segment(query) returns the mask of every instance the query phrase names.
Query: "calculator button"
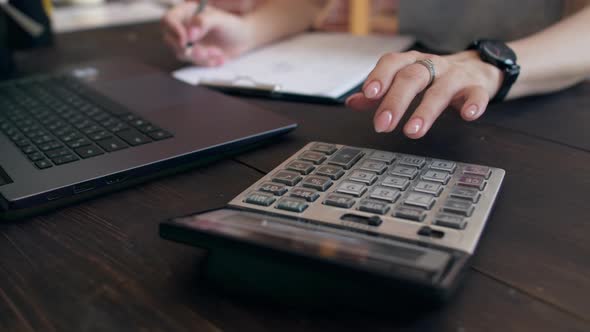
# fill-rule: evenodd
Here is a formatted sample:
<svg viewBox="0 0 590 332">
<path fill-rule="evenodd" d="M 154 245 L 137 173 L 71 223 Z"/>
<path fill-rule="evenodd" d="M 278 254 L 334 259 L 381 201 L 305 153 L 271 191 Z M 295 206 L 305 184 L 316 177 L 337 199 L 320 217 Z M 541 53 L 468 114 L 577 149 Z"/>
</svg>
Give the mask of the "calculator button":
<svg viewBox="0 0 590 332">
<path fill-rule="evenodd" d="M 444 184 L 446 184 L 450 178 L 450 176 L 447 172 L 430 170 L 428 171 L 422 175 L 422 179 L 430 181 L 437 182 Z"/>
<path fill-rule="evenodd" d="M 293 189 L 290 194 L 293 197 L 304 199 L 309 202 L 313 202 L 314 201 L 320 196 L 318 192 L 316 190 L 303 188 L 298 187 Z"/>
<path fill-rule="evenodd" d="M 364 183 L 368 185 L 372 185 L 376 180 L 378 176 L 374 173 L 365 171 L 363 171 L 356 170 L 351 173 L 349 180 L 360 182 Z"/>
<path fill-rule="evenodd" d="M 459 178 L 457 183 L 462 186 L 477 188 L 478 190 L 482 190 L 485 186 L 485 180 L 481 177 L 464 175 Z"/>
<path fill-rule="evenodd" d="M 394 213 L 393 216 L 414 221 L 418 221 L 419 222 L 423 221 L 426 215 L 426 214 L 423 210 L 412 208 L 402 207 L 398 207 Z"/>
<path fill-rule="evenodd" d="M 441 184 L 424 181 L 419 181 L 414 188 L 415 191 L 421 192 L 429 194 L 436 196 L 439 196 L 442 191 L 443 191 L 443 187 Z"/>
<path fill-rule="evenodd" d="M 407 188 L 409 184 L 409 180 L 405 178 L 403 178 L 392 176 L 386 176 L 381 183 L 381 185 L 389 187 L 391 187 L 399 189 L 403 191 Z"/>
<path fill-rule="evenodd" d="M 332 194 L 327 195 L 326 200 L 325 198 L 324 204 L 332 206 L 344 208 L 348 208 L 352 207 L 355 203 L 355 199 L 349 196 L 336 194 L 332 193 Z"/>
<path fill-rule="evenodd" d="M 425 165 L 426 161 L 426 159 L 421 157 L 409 156 L 404 156 L 398 160 L 400 165 L 410 166 L 414 167 L 421 168 Z"/>
<path fill-rule="evenodd" d="M 448 161 L 438 160 L 433 160 L 429 168 L 439 170 L 450 172 L 448 173 L 453 173 L 456 167 L 456 163 Z"/>
<path fill-rule="evenodd" d="M 435 201 L 434 197 L 430 195 L 418 193 L 410 193 L 406 198 L 404 202 L 404 204 L 409 205 L 420 207 L 428 210 L 431 208 Z"/>
<path fill-rule="evenodd" d="M 388 164 L 390 164 L 396 159 L 396 155 L 394 153 L 381 151 L 373 151 L 369 157 L 370 158 L 376 160 L 382 161 Z"/>
<path fill-rule="evenodd" d="M 390 208 L 386 203 L 379 201 L 365 199 L 360 202 L 359 205 L 358 209 L 361 211 L 382 215 L 388 212 L 389 208 Z"/>
<path fill-rule="evenodd" d="M 460 186 L 455 186 L 450 193 L 450 196 L 454 198 L 458 198 L 465 199 L 469 200 L 474 203 L 477 203 L 481 195 L 479 191 L 477 189 L 473 188 L 464 187 Z"/>
<path fill-rule="evenodd" d="M 332 144 L 324 143 L 315 143 L 311 148 L 311 150 L 321 152 L 330 155 L 334 153 L 337 149 L 336 145 Z"/>
<path fill-rule="evenodd" d="M 333 180 L 338 180 L 345 173 L 342 167 L 338 166 L 330 165 L 324 165 L 317 168 L 316 173 L 318 175 L 326 176 L 332 179 Z"/>
<path fill-rule="evenodd" d="M 304 201 L 292 198 L 281 198 L 278 202 L 276 206 L 279 209 L 295 212 L 299 213 L 304 211 L 308 206 L 308 204 Z"/>
<path fill-rule="evenodd" d="M 293 186 L 299 182 L 302 178 L 299 174 L 291 171 L 281 171 L 277 173 L 276 173 L 272 179 L 273 182 L 276 182 L 285 184 L 291 186 Z"/>
<path fill-rule="evenodd" d="M 382 187 L 375 187 L 370 194 L 369 197 L 374 199 L 386 201 L 390 203 L 393 203 L 398 199 L 401 194 L 399 190 L 397 189 Z"/>
<path fill-rule="evenodd" d="M 326 160 L 326 155 L 322 153 L 310 151 L 309 151 L 302 153 L 299 157 L 300 159 L 311 162 L 317 165 L 317 164 L 321 164 L 322 162 Z"/>
<path fill-rule="evenodd" d="M 261 193 L 256 193 L 256 192 L 249 195 L 248 196 L 245 200 L 246 204 L 247 203 L 264 206 L 269 206 L 275 202 L 275 199 L 273 195 L 269 194 Z"/>
<path fill-rule="evenodd" d="M 464 218 L 463 218 L 459 216 L 447 214 L 439 214 L 435 219 L 434 224 L 437 225 L 450 228 L 463 230 L 466 227 L 467 223 Z"/>
<path fill-rule="evenodd" d="M 367 189 L 367 187 L 366 186 L 362 184 L 349 181 L 345 181 L 340 184 L 340 185 L 337 191 L 337 192 L 342 193 L 349 194 L 354 196 L 359 197 L 363 195 Z"/>
<path fill-rule="evenodd" d="M 447 212 L 450 212 L 463 215 L 469 217 L 472 213 L 474 209 L 474 207 L 470 202 L 463 200 L 452 199 L 448 199 L 444 204 L 443 206 L 443 210 Z"/>
<path fill-rule="evenodd" d="M 311 163 L 303 161 L 296 160 L 289 163 L 286 168 L 290 170 L 298 172 L 302 174 L 306 175 L 310 173 L 314 170 L 314 165 Z"/>
<path fill-rule="evenodd" d="M 375 216 L 375 215 L 369 217 L 352 214 L 346 214 L 340 217 L 340 219 L 346 221 L 358 223 L 365 225 L 374 226 L 376 227 L 381 225 L 383 221 L 379 216 Z"/>
<path fill-rule="evenodd" d="M 327 163 L 341 166 L 346 169 L 350 169 L 363 155 L 362 149 L 358 149 L 349 147 L 344 147 L 334 154 L 328 161 Z"/>
<path fill-rule="evenodd" d="M 369 171 L 375 172 L 379 174 L 383 174 L 387 168 L 387 164 L 386 163 L 382 161 L 372 160 L 366 160 L 361 164 L 360 169 L 364 170 Z"/>
<path fill-rule="evenodd" d="M 288 188 L 283 184 L 269 182 L 265 182 L 259 189 L 260 191 L 265 192 L 272 193 L 273 195 L 280 196 L 284 195 L 288 190 Z"/>
<path fill-rule="evenodd" d="M 486 179 L 490 177 L 491 173 L 491 169 L 489 167 L 473 165 L 468 165 L 463 168 L 463 174 L 470 175 L 480 176 Z"/>
<path fill-rule="evenodd" d="M 412 179 L 417 175 L 418 171 L 416 167 L 403 166 L 397 165 L 399 166 L 395 166 L 391 171 L 390 174 L 405 177 Z"/>
<path fill-rule="evenodd" d="M 321 191 L 325 191 L 326 190 L 332 185 L 332 181 L 329 178 L 321 176 L 309 176 L 304 179 L 302 183 L 303 186 Z"/>
</svg>

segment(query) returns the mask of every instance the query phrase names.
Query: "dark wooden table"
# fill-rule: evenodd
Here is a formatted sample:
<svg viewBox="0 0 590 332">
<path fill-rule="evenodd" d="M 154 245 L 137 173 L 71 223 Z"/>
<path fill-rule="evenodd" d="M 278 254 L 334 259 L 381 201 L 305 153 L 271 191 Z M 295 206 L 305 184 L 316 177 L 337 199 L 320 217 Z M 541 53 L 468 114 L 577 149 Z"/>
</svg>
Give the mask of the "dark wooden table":
<svg viewBox="0 0 590 332">
<path fill-rule="evenodd" d="M 554 95 L 532 98 L 492 106 L 484 120 L 469 124 L 447 111 L 425 139 L 413 142 L 399 134 L 377 135 L 371 129 L 371 115 L 351 112 L 342 107 L 291 103 L 254 99 L 247 100 L 297 120 L 301 128 L 261 149 L 181 174 L 169 177 L 23 221 L 0 224 L 0 331 L 119 331 L 142 330 L 179 331 L 357 331 L 590 331 L 590 204 L 590 139 L 588 135 L 590 120 L 590 82 Z M 386 314 L 320 313 L 217 292 L 198 281 L 204 251 L 161 240 L 157 234 L 158 223 L 167 218 L 222 205 L 310 140 L 327 141 L 492 165 L 506 169 L 507 175 L 503 189 L 462 287 L 450 302 L 439 310 L 408 313 L 393 310 Z M 180 66 L 164 47 L 156 24 L 141 25 L 59 35 L 55 47 L 19 56 L 22 74 L 44 71 L 63 64 L 115 56 L 131 56 L 168 71 Z"/>
</svg>

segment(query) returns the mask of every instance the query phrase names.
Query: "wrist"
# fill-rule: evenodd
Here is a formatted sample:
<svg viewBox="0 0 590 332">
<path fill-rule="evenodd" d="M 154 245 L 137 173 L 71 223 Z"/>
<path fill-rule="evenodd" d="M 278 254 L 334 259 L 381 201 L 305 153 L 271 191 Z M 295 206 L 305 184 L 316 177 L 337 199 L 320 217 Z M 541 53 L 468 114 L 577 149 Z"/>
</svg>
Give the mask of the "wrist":
<svg viewBox="0 0 590 332">
<path fill-rule="evenodd" d="M 504 74 L 499 68 L 482 60 L 478 53 L 473 50 L 468 50 L 451 55 L 452 60 L 459 63 L 468 69 L 468 71 L 472 73 L 486 90 L 489 94 L 490 100 L 494 98 L 502 85 Z"/>
</svg>

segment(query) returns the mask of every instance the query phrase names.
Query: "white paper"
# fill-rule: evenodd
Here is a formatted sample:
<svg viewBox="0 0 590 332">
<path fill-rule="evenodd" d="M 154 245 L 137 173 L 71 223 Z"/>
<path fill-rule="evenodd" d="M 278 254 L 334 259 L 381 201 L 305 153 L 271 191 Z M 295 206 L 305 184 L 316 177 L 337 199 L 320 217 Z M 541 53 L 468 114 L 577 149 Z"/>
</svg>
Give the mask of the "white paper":
<svg viewBox="0 0 590 332">
<path fill-rule="evenodd" d="M 140 1 L 134 1 L 116 2 L 92 5 L 76 5 L 64 7 L 57 7 L 54 9 L 51 17 L 53 30 L 58 33 L 87 29 L 105 27 L 126 24 L 154 21 L 156 21 L 162 18 L 166 10 L 162 5 L 150 0 L 142 0 Z"/>
<path fill-rule="evenodd" d="M 281 86 L 279 91 L 302 95 L 338 98 L 361 83 L 374 67 L 379 58 L 386 53 L 404 51 L 412 45 L 414 39 L 407 36 L 355 36 L 344 33 L 306 33 L 249 53 L 220 67 L 207 68 L 194 66 L 178 70 L 173 73 L 174 77 L 185 82 L 196 85 L 201 81 L 214 82 L 233 82 L 236 86 L 258 84 Z"/>
</svg>

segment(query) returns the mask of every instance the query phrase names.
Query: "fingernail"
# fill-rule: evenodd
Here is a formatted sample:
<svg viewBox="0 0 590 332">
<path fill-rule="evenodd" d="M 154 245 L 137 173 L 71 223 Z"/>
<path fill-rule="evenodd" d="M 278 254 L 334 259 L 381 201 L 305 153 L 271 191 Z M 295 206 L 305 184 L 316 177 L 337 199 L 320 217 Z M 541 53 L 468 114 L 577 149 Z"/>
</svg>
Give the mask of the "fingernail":
<svg viewBox="0 0 590 332">
<path fill-rule="evenodd" d="M 406 125 L 406 134 L 412 135 L 418 133 L 422 127 L 423 125 L 423 121 L 422 119 L 417 117 L 417 118 L 410 119 Z"/>
<path fill-rule="evenodd" d="M 367 85 L 363 91 L 366 98 L 375 98 L 379 93 L 381 89 L 381 85 L 379 81 L 373 81 Z"/>
<path fill-rule="evenodd" d="M 380 114 L 379 114 L 375 120 L 374 127 L 375 125 L 375 130 L 377 133 L 381 133 L 386 131 L 390 126 L 393 118 L 391 111 L 384 111 Z"/>
<path fill-rule="evenodd" d="M 466 115 L 468 118 L 472 118 L 476 117 L 477 113 L 478 113 L 478 109 L 477 105 L 472 105 L 468 107 L 466 111 Z"/>
<path fill-rule="evenodd" d="M 347 105 L 352 101 L 357 98 L 360 97 L 358 94 L 354 94 L 350 95 L 345 101 L 346 106 Z"/>
</svg>

